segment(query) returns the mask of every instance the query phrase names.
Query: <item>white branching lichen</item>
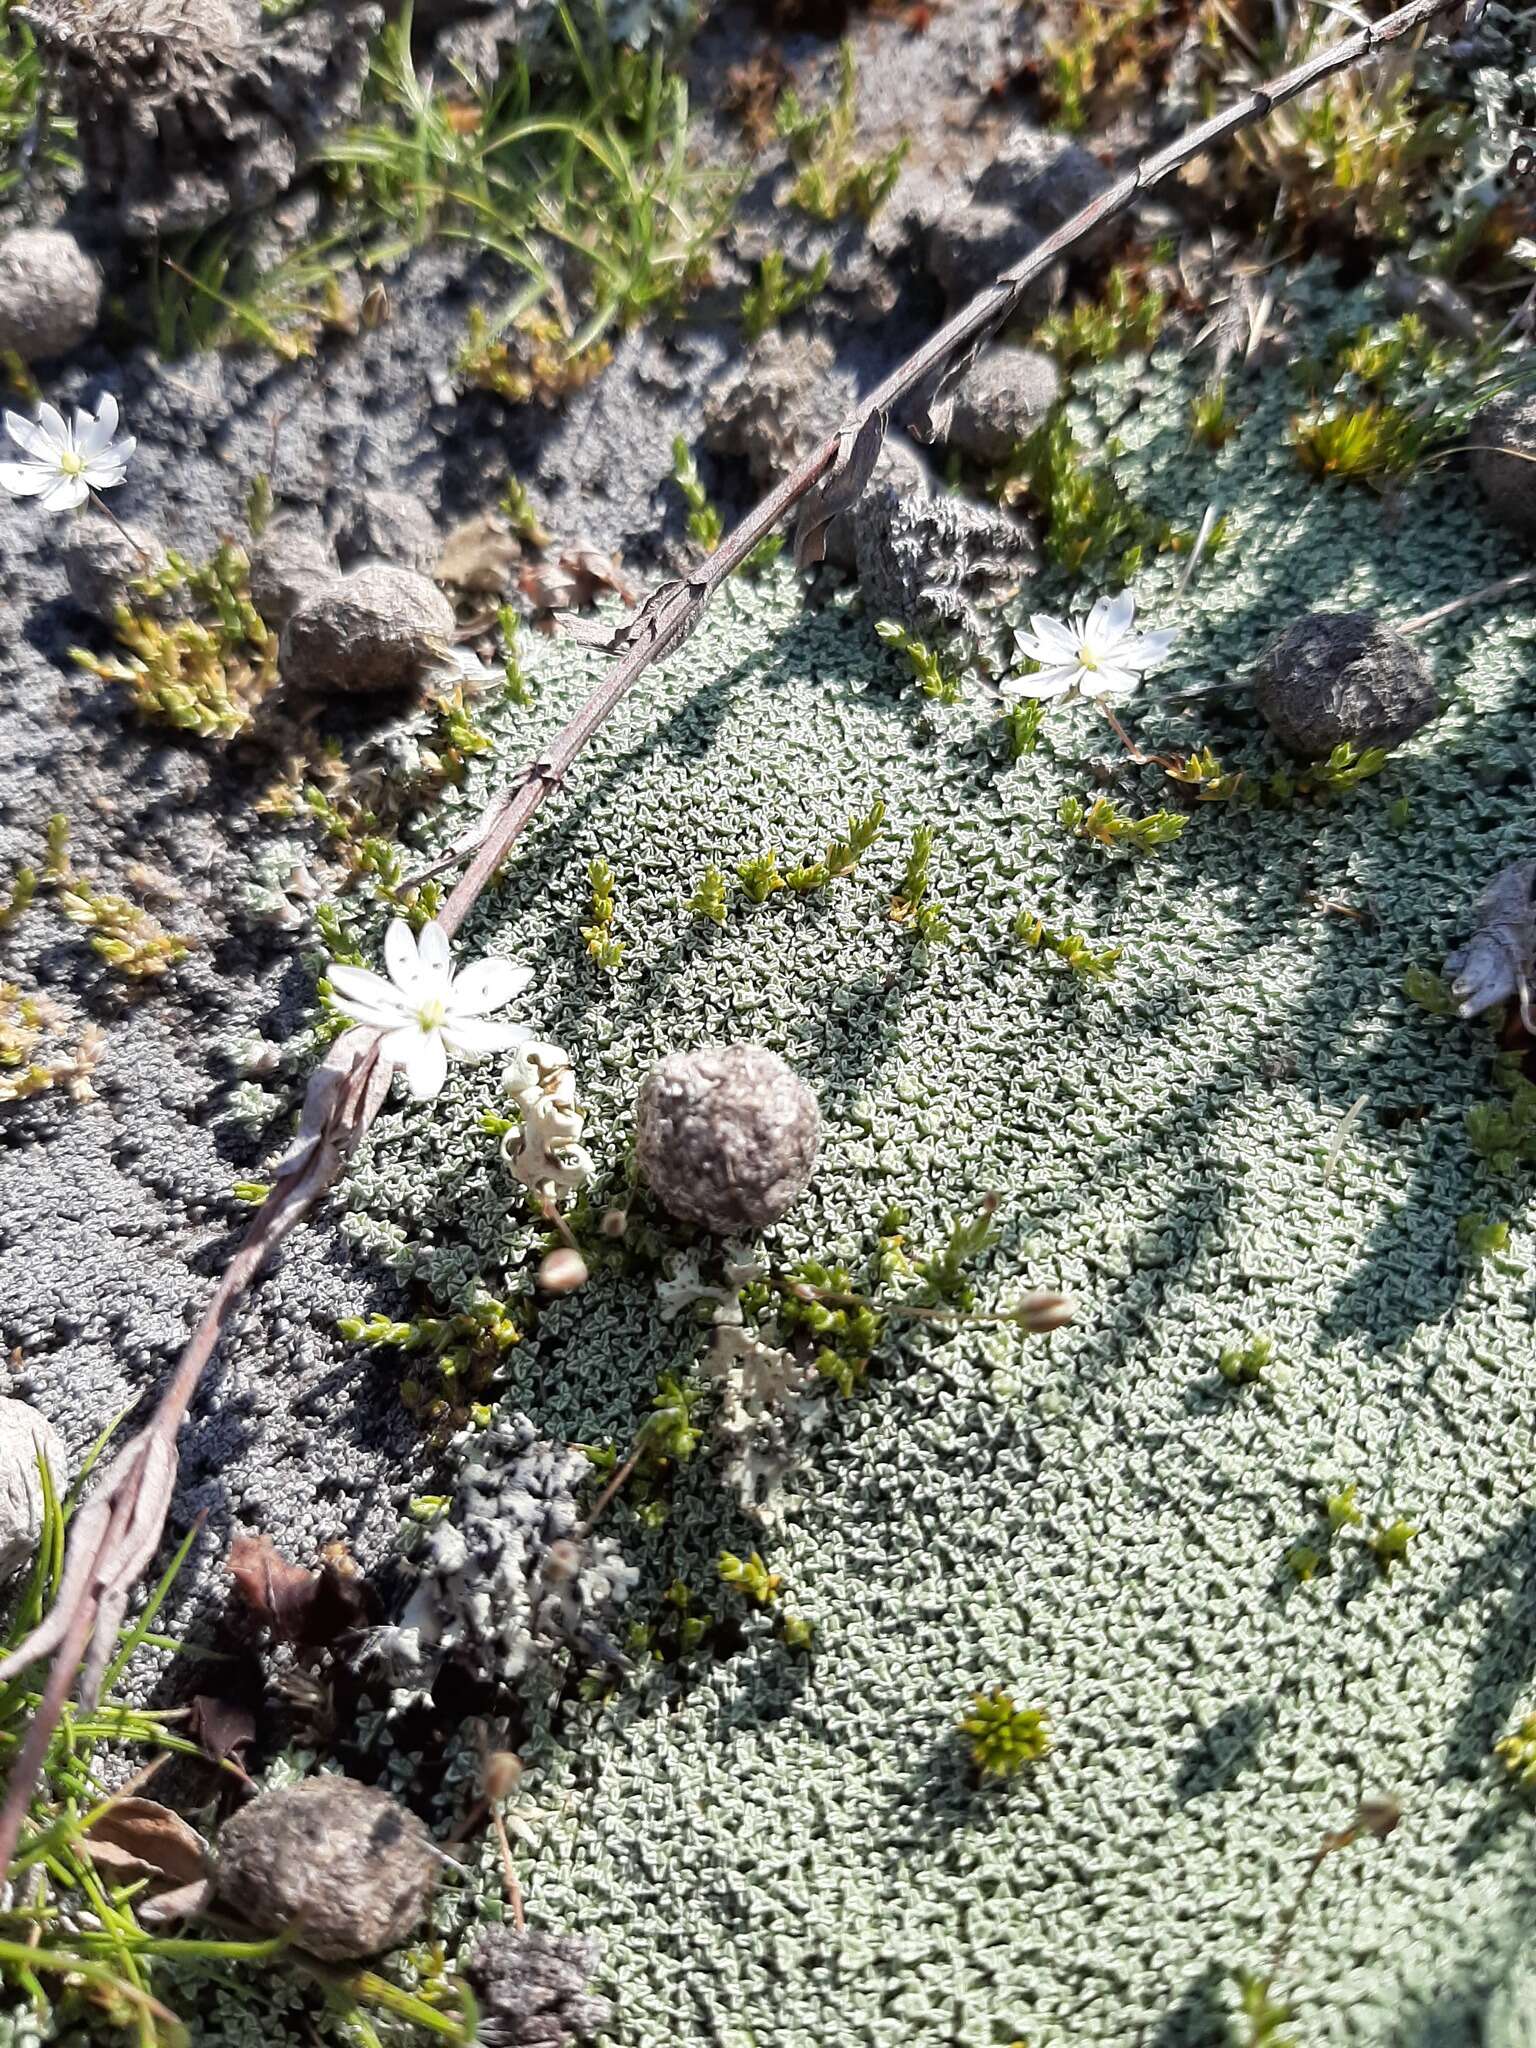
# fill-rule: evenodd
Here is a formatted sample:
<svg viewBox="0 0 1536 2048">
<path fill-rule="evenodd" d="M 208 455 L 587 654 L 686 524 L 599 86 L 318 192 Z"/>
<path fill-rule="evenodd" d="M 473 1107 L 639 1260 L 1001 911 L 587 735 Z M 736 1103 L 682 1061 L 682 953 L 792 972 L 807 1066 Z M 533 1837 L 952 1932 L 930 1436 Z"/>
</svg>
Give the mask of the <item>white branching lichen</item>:
<svg viewBox="0 0 1536 2048">
<path fill-rule="evenodd" d="M 713 1431 L 723 1458 L 723 1471 L 743 1510 L 767 1526 L 779 1517 L 781 1484 L 801 1461 L 807 1441 L 823 1426 L 827 1412 L 825 1383 L 814 1364 L 803 1363 L 775 1341 L 779 1331 L 771 1322 L 753 1330 L 745 1327 L 738 1302 L 733 1301 L 718 1312 L 702 1369 L 719 1387 Z"/>
</svg>

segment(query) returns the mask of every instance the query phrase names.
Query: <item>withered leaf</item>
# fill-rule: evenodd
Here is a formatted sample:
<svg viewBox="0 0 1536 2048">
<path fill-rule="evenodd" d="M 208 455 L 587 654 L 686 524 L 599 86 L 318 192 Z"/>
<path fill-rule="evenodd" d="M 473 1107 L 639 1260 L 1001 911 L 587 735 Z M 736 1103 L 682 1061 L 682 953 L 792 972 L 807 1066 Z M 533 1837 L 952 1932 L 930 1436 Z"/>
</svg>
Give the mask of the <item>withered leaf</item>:
<svg viewBox="0 0 1536 2048">
<path fill-rule="evenodd" d="M 434 570 L 436 580 L 462 592 L 497 597 L 509 590 L 523 551 L 517 539 L 494 513 L 483 511 L 459 523 L 448 532 Z"/>
<path fill-rule="evenodd" d="M 188 1722 L 188 1732 L 215 1762 L 230 1762 L 243 1771 L 245 1767 L 244 1752 L 254 1740 L 256 1732 L 255 1715 L 249 1708 L 238 1703 L 208 1695 L 196 1695 L 191 1704 Z"/>
<path fill-rule="evenodd" d="M 81 1840 L 92 1861 L 119 1883 L 147 1879 L 160 1888 L 197 1882 L 204 1876 L 206 1844 L 194 1828 L 169 1808 L 153 1800 L 129 1796 L 116 1801 L 94 1821 Z"/>
<path fill-rule="evenodd" d="M 266 1534 L 236 1538 L 227 1562 L 241 1597 L 278 1640 L 306 1649 L 327 1647 L 344 1634 L 367 1624 L 371 1613 L 370 1595 L 349 1557 L 345 1571 L 329 1556 L 319 1572 L 295 1565 L 283 1557 Z"/>
<path fill-rule="evenodd" d="M 854 430 L 846 428 L 840 433 L 837 457 L 825 475 L 805 493 L 796 522 L 793 549 L 796 567 L 807 567 L 824 560 L 826 528 L 838 514 L 849 509 L 858 500 L 870 478 L 884 442 L 888 424 L 888 412 L 879 410 L 871 411 Z"/>
<path fill-rule="evenodd" d="M 581 610 L 591 605 L 604 590 L 611 590 L 632 606 L 637 600 L 637 592 L 613 557 L 598 549 L 578 544 L 561 549 L 556 556 L 525 566 L 519 579 L 519 590 L 540 610 Z"/>
</svg>

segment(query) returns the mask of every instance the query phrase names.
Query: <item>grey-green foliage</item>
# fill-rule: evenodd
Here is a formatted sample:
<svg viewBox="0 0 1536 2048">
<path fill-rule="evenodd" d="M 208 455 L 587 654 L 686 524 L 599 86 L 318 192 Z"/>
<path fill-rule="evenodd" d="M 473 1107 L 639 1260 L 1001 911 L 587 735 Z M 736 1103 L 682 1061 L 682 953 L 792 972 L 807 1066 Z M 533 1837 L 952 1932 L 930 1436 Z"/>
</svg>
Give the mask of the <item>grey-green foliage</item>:
<svg viewBox="0 0 1536 2048">
<path fill-rule="evenodd" d="M 604 1527 L 641 1569 L 631 1613 L 656 1613 L 667 1585 L 712 1586 L 719 1553 L 761 1551 L 815 1631 L 811 1656 L 791 1656 L 754 1611 L 734 1656 L 647 1667 L 628 1694 L 577 1708 L 523 1749 L 535 1815 L 521 1877 L 540 1924 L 600 1935 L 627 2044 L 800 2043 L 1194 2042 L 1242 1968 L 1263 1971 L 1307 1857 L 1370 1788 L 1403 1804 L 1398 1835 L 1332 1860 L 1296 1921 L 1272 1989 L 1308 2044 L 1475 2041 L 1479 2008 L 1536 1930 L 1536 1867 L 1526 1822 L 1499 1823 L 1488 1751 L 1536 1698 L 1536 1659 L 1520 1588 L 1533 1578 L 1531 1225 L 1515 1184 L 1490 1185 L 1466 1138 L 1466 1110 L 1489 1095 L 1489 1031 L 1428 1014 L 1400 994 L 1406 965 L 1441 960 L 1483 882 L 1531 843 L 1528 611 L 1462 614 L 1427 642 L 1447 710 L 1379 775 L 1322 807 L 1202 806 L 1154 862 L 1107 862 L 1055 822 L 1091 754 L 1114 761 L 1112 792 L 1138 811 L 1173 799 L 1086 708 L 1051 710 L 1036 750 L 1012 763 L 981 707 L 920 705 L 889 688 L 889 660 L 851 609 L 808 613 L 782 574 L 726 591 L 696 636 L 618 710 L 464 934 L 538 968 L 523 1014 L 571 1052 L 606 1193 L 620 1190 L 637 1080 L 662 1052 L 719 1038 L 764 1040 L 818 1089 L 826 1130 L 813 1188 L 772 1236 L 779 1262 L 867 1253 L 887 1204 L 910 1208 L 909 1244 L 931 1249 L 992 1190 L 1000 1239 L 980 1275 L 984 1298 L 1023 1282 L 1069 1289 L 1079 1320 L 1051 1340 L 903 1324 L 857 1392 L 832 1404 L 776 1531 L 746 1525 L 699 1447 L 655 1531 L 617 1504 Z M 1397 505 L 1308 483 L 1285 447 L 1294 393 L 1282 374 L 1244 384 L 1241 432 L 1221 450 L 1188 449 L 1187 408 L 1197 375 L 1168 352 L 1083 373 L 1075 425 L 1091 441 L 1119 435 L 1116 476 L 1152 515 L 1192 529 L 1213 493 L 1232 509 L 1230 548 L 1175 602 L 1176 560 L 1152 561 L 1136 584 L 1143 620 L 1185 628 L 1166 689 L 1226 685 L 1303 603 L 1409 616 L 1522 566 L 1453 469 L 1425 475 Z M 396 1100 L 354 1175 L 349 1226 L 360 1252 L 453 1288 L 505 1295 L 541 1240 L 476 1127 L 496 1077 L 458 1067 L 432 1113 Z M 694 1371 L 699 1329 L 656 1315 L 652 1268 L 639 1258 L 550 1307 L 508 1361 L 508 1397 L 551 1439 L 631 1444 L 661 1373 Z M 701 930 L 682 888 L 730 848 L 818 846 L 878 790 L 888 831 L 847 881 Z M 1356 1543 L 1304 1584 L 1282 1562 L 1340 1474 L 1423 1534 L 1388 1577 Z M 1002 1682 L 1049 1718 L 1051 1758 L 992 1799 L 953 1735 L 972 1699 Z M 1175 716 L 1149 691 L 1123 714 L 1148 748 L 1199 745 L 1259 774 L 1275 763 L 1240 692 Z M 952 943 L 926 972 L 885 910 L 917 824 L 939 832 Z M 625 973 L 595 978 L 572 939 L 570 877 L 601 853 L 624 875 Z M 537 710 L 504 715 L 497 777 L 568 717 L 596 673 L 580 647 L 536 644 Z M 1123 954 L 1092 994 L 1011 936 L 1021 908 Z M 1263 1399 L 1233 1398 L 1213 1370 L 1223 1346 L 1261 1330 L 1286 1368 Z M 1456 1243 L 1459 1217 L 1495 1205 L 1511 1226 L 1501 1257 L 1472 1266 Z M 1294 296 L 1340 330 L 1370 316 L 1301 279 Z M 1026 599 L 1051 611 L 1095 592 L 1051 582 Z M 1411 822 L 1387 830 L 1387 807 L 1411 791 Z M 466 803 L 493 780 L 473 763 Z"/>
</svg>

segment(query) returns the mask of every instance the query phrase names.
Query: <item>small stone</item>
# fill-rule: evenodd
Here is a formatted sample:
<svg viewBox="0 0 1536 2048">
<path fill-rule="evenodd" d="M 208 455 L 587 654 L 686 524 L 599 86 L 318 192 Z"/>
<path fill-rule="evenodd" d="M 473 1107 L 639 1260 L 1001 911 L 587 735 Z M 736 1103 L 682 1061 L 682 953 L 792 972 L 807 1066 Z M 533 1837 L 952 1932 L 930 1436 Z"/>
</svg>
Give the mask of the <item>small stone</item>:
<svg viewBox="0 0 1536 2048">
<path fill-rule="evenodd" d="M 855 506 L 858 575 L 869 617 L 894 620 L 918 635 L 948 637 L 988 662 L 998 655 L 1003 635 L 1000 610 L 1036 572 L 1039 559 L 1032 529 L 1024 522 L 975 502 L 949 495 L 914 499 L 888 487 L 868 489 Z"/>
<path fill-rule="evenodd" d="M 390 564 L 368 563 L 305 593 L 283 631 L 280 654 L 281 673 L 290 687 L 303 693 L 378 693 L 416 685 L 430 669 L 441 665 L 444 647 L 451 641 L 456 622 L 452 605 L 434 583 L 417 572 Z"/>
<path fill-rule="evenodd" d="M 0 1397 L 0 1584 L 32 1560 L 42 1531 L 45 1505 L 38 1460 L 41 1452 L 51 1475 L 56 1496 L 62 1499 L 69 1479 L 65 1446 L 50 1422 L 29 1404 L 9 1397 Z"/>
<path fill-rule="evenodd" d="M 758 1045 L 740 1044 L 669 1055 L 644 1080 L 637 1103 L 636 1154 L 642 1172 L 662 1205 L 677 1219 L 699 1223 L 720 1235 L 759 1228 L 779 1219 L 807 1187 L 815 1163 L 820 1129 L 820 1112 L 812 1091 L 776 1054 Z"/>
<path fill-rule="evenodd" d="M 1441 708 L 1422 657 L 1412 643 L 1367 612 L 1309 614 L 1295 623 L 1266 650 L 1253 671 L 1254 699 L 1258 710 L 1282 745 L 1311 762 L 1324 760 L 1339 744 L 1392 747 L 1402 743 L 1436 716 Z"/>
<path fill-rule="evenodd" d="M 269 628 L 281 632 L 301 603 L 316 589 L 338 578 L 336 554 L 316 515 L 309 512 L 282 512 L 273 517 L 260 537 L 253 541 L 249 550 L 249 587 L 252 603 Z"/>
<path fill-rule="evenodd" d="M 164 553 L 154 538 L 139 528 L 122 529 L 100 517 L 72 521 L 61 551 L 71 597 L 82 610 L 110 624 L 119 608 L 133 596 L 129 587 L 134 579 L 157 572 L 166 566 Z M 150 608 L 152 601 L 139 600 L 139 608 Z"/>
<path fill-rule="evenodd" d="M 824 338 L 773 329 L 755 344 L 733 374 L 705 401 L 703 446 L 711 452 L 744 457 L 758 486 L 772 484 L 836 429 L 855 401 L 856 388 L 851 378 L 837 368 L 834 352 Z"/>
<path fill-rule="evenodd" d="M 1050 357 L 1028 348 L 1000 345 L 985 350 L 962 378 L 951 397 L 947 419 L 935 419 L 931 436 L 914 427 L 920 438 L 938 440 L 983 464 L 1005 461 L 1061 396 L 1061 377 Z"/>
<path fill-rule="evenodd" d="M 1492 515 L 1501 523 L 1525 535 L 1536 536 L 1536 392 L 1527 391 L 1512 393 L 1484 410 L 1473 421 L 1467 438 L 1472 442 L 1471 470 Z"/>
<path fill-rule="evenodd" d="M 437 1884 L 441 1867 L 426 1826 L 385 1791 L 327 1773 L 296 1784 L 265 1791 L 224 1824 L 216 1841 L 213 1876 L 216 1899 L 265 1934 L 276 1934 L 293 1926 L 298 1946 L 323 1960 L 342 1962 L 374 1956 L 403 1944 L 421 1922 Z"/>
<path fill-rule="evenodd" d="M 0 237 L 0 352 L 13 351 L 28 363 L 63 355 L 94 333 L 100 314 L 105 280 L 99 267 L 71 235 L 59 230 L 21 229 Z"/>
<path fill-rule="evenodd" d="M 336 551 L 344 568 L 367 559 L 395 563 L 423 573 L 431 572 L 443 546 L 432 514 L 420 500 L 409 493 L 383 489 L 362 490 L 349 505 L 335 532 Z"/>
</svg>

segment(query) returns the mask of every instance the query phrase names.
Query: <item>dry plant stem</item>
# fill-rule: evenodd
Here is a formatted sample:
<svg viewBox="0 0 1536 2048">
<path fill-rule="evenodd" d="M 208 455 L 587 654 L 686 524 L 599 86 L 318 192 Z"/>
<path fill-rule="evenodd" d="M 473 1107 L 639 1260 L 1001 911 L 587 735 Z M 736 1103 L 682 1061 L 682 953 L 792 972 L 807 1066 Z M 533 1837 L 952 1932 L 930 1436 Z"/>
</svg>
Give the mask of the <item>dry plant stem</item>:
<svg viewBox="0 0 1536 2048">
<path fill-rule="evenodd" d="M 836 512 L 855 500 L 879 450 L 889 413 L 898 401 L 926 386 L 940 400 L 946 375 L 957 373 L 1015 309 L 1030 284 L 1085 235 L 1211 147 L 1327 78 L 1352 67 L 1443 14 L 1461 11 L 1466 0 L 1410 0 L 1408 5 L 1322 51 L 1144 159 L 972 301 L 897 369 L 726 538 L 693 578 L 660 587 L 623 630 L 618 659 L 583 707 L 487 817 L 469 863 L 439 916 L 450 935 L 461 926 L 518 838 L 583 748 L 645 672 L 687 640 L 720 586 L 798 503 L 815 491 L 799 522 L 796 552 L 802 562 L 820 559 L 819 535 Z M 312 1079 L 300 1137 L 183 1352 L 169 1385 L 145 1428 L 125 1446 L 71 1526 L 60 1593 L 42 1627 L 0 1666 L 1 1679 L 52 1653 L 53 1665 L 0 1808 L 0 1872 L 10 1864 L 46 1752 L 78 1669 L 86 1696 L 105 1668 L 111 1642 L 140 1575 L 157 1550 L 174 1487 L 177 1432 L 229 1317 L 272 1251 L 338 1177 L 384 1099 L 390 1071 L 379 1063 L 377 1032 L 347 1031 Z"/>
<path fill-rule="evenodd" d="M 119 533 L 130 545 L 146 568 L 152 566 L 152 558 L 148 550 L 136 541 L 120 519 L 93 488 L 89 493 L 89 500 L 92 506 L 112 523 Z"/>
<path fill-rule="evenodd" d="M 1399 624 L 1395 630 L 1405 635 L 1423 631 L 1462 611 L 1500 598 L 1536 582 L 1536 568 L 1520 572 L 1449 601 L 1444 605 Z"/>
<path fill-rule="evenodd" d="M 1179 764 L 1171 757 L 1144 751 L 1124 726 L 1107 702 L 1100 701 L 1098 707 L 1133 761 L 1140 765 L 1154 765 L 1166 771 L 1172 771 Z"/>
<path fill-rule="evenodd" d="M 520 1934 L 526 1931 L 526 1919 L 522 1891 L 516 1872 L 506 1825 L 497 1805 L 493 1801 L 489 1808 L 489 1815 L 498 1843 L 504 1885 L 512 1913 L 515 1932 Z"/>
<path fill-rule="evenodd" d="M 643 1440 L 618 1469 L 598 1497 L 592 1509 L 581 1526 L 581 1534 L 589 1534 L 605 1511 L 634 1472 L 643 1454 L 644 1445 Z"/>
</svg>

